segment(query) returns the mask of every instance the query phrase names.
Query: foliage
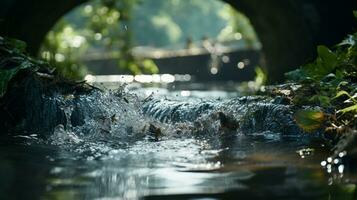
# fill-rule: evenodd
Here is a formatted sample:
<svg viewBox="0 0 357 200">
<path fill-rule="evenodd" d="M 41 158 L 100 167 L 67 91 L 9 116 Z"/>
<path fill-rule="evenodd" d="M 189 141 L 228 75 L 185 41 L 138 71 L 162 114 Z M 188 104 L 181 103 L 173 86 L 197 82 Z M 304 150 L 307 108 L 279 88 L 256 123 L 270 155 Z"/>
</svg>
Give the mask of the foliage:
<svg viewBox="0 0 357 200">
<path fill-rule="evenodd" d="M 294 71 L 287 73 L 286 75 L 289 80 L 300 83 L 301 87 L 296 91 L 292 101 L 298 105 L 318 105 L 322 107 L 327 111 L 333 111 L 330 121 L 333 127 L 350 126 L 355 126 L 357 119 L 357 44 L 357 33 L 350 35 L 339 44 L 335 46 L 333 51 L 324 46 L 318 46 L 317 51 L 317 57 L 315 61 L 305 65 Z M 304 116 L 309 119 L 309 114 Z"/>
<path fill-rule="evenodd" d="M 148 60 L 142 60 L 136 59 L 131 55 L 132 41 L 132 32 L 127 27 L 131 19 L 131 11 L 138 1 L 134 0 L 124 0 L 120 1 L 112 0 L 95 0 L 79 8 L 73 12 L 73 16 L 62 18 L 48 34 L 41 50 L 41 56 L 55 66 L 60 73 L 66 77 L 77 79 L 83 78 L 87 71 L 85 66 L 81 60 L 92 48 L 99 48 L 103 53 L 119 52 L 117 55 L 119 67 L 130 70 L 134 74 L 145 72 L 153 73 L 157 72 L 157 66 Z"/>
<path fill-rule="evenodd" d="M 219 40 L 238 40 L 242 39 L 245 43 L 246 46 L 252 48 L 259 48 L 262 46 L 261 45 L 255 32 L 255 31 L 248 18 L 246 17 L 241 13 L 237 12 L 234 8 L 229 5 L 225 5 L 223 9 L 220 11 L 220 15 L 225 19 L 228 21 L 228 25 L 222 30 L 218 36 Z"/>
<path fill-rule="evenodd" d="M 18 40 L 7 38 L 0 37 L 0 97 L 3 97 L 6 92 L 9 83 L 21 70 L 28 69 L 37 70 L 36 64 L 42 65 L 41 61 L 35 61 L 31 59 L 24 54 L 26 48 L 26 44 L 23 42 Z"/>
<path fill-rule="evenodd" d="M 254 81 L 255 85 L 259 88 L 266 84 L 267 79 L 267 75 L 265 71 L 259 66 L 255 68 L 255 71 L 256 75 Z"/>
<path fill-rule="evenodd" d="M 53 29 L 49 32 L 43 45 L 41 56 L 57 67 L 58 71 L 67 77 L 76 78 L 81 78 L 88 72 L 82 60 L 91 59 L 95 54 L 117 59 L 117 66 L 134 74 L 145 73 L 158 73 L 158 68 L 151 60 L 135 58 L 131 53 L 132 47 L 138 45 L 180 49 L 184 47 L 188 39 L 201 43 L 203 38 L 213 38 L 221 40 L 235 40 L 248 47 L 258 42 L 249 20 L 244 16 L 236 12 L 232 7 L 216 0 L 192 0 L 188 1 L 182 0 L 109 0 L 93 0 L 74 10 L 61 19 Z"/>
<path fill-rule="evenodd" d="M 267 74 L 263 68 L 259 66 L 256 66 L 255 69 L 255 76 L 254 80 L 240 83 L 239 90 L 239 91 L 245 95 L 250 95 L 258 93 L 256 92 L 261 92 L 265 90 L 265 85 L 267 81 Z"/>
<path fill-rule="evenodd" d="M 307 132 L 311 132 L 315 131 L 320 128 L 322 124 L 324 121 L 324 114 L 322 111 L 310 109 L 308 110 L 301 110 L 296 113 L 295 116 L 296 121 L 299 127 L 303 129 L 303 130 Z"/>
<path fill-rule="evenodd" d="M 323 77 L 327 76 L 328 74 L 333 73 L 338 64 L 337 55 L 326 47 L 327 46 L 318 46 L 317 49 L 318 56 L 314 62 L 307 64 L 296 70 L 288 73 L 286 75 L 288 79 L 296 81 L 308 80 L 311 79 L 315 81 L 321 81 Z"/>
<path fill-rule="evenodd" d="M 81 79 L 86 73 L 86 69 L 83 63 L 80 62 L 78 58 L 85 52 L 88 47 L 87 40 L 76 31 L 75 31 L 73 27 L 65 21 L 62 21 L 56 25 L 55 29 L 51 30 L 48 34 L 43 44 L 42 50 L 41 57 L 49 62 L 52 66 L 56 66 L 56 70 L 61 74 L 66 77 L 73 79 Z"/>
</svg>

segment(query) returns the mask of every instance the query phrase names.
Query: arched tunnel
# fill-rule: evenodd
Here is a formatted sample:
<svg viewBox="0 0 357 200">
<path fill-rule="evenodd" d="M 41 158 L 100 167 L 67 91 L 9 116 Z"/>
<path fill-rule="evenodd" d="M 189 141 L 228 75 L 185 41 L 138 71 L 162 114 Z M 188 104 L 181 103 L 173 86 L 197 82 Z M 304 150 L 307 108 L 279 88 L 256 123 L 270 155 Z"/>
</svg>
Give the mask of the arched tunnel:
<svg viewBox="0 0 357 200">
<path fill-rule="evenodd" d="M 342 40 L 347 34 L 352 32 L 357 26 L 356 20 L 353 15 L 353 10 L 357 10 L 357 1 L 353 0 L 346 0 L 342 2 L 334 0 L 224 0 L 249 18 L 258 35 L 263 47 L 263 52 L 265 56 L 268 75 L 270 82 L 278 82 L 283 80 L 285 72 L 295 68 L 300 65 L 305 63 L 313 58 L 315 53 L 315 47 L 320 44 L 331 46 Z M 28 50 L 32 55 L 36 55 L 47 32 L 51 29 L 58 19 L 72 9 L 89 0 L 56 0 L 52 1 L 44 0 L 2 0 L 0 3 L 0 35 L 12 37 L 20 39 L 24 41 L 28 44 Z"/>
</svg>

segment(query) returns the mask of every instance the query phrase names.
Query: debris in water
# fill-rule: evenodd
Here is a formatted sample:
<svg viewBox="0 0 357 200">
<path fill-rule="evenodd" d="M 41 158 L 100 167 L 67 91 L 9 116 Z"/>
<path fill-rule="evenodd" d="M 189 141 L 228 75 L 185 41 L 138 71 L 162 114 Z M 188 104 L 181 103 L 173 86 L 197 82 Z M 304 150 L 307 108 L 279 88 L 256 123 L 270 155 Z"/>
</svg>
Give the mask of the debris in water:
<svg viewBox="0 0 357 200">
<path fill-rule="evenodd" d="M 218 117 L 220 121 L 221 127 L 220 127 L 222 130 L 235 131 L 239 128 L 239 124 L 233 117 L 229 116 L 228 117 L 225 113 L 221 112 L 218 112 Z"/>
</svg>

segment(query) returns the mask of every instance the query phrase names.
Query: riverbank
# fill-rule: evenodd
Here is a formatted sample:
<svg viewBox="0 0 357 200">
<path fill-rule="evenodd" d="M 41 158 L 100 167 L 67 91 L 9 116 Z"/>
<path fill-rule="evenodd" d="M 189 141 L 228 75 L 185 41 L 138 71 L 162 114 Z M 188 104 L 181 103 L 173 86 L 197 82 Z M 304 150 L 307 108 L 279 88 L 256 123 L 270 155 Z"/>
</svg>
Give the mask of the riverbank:
<svg viewBox="0 0 357 200">
<path fill-rule="evenodd" d="M 260 98 L 247 97 L 227 102 L 224 106 L 236 105 L 236 110 L 240 110 L 239 116 L 232 116 L 232 113 L 224 113 L 219 110 L 224 110 L 223 106 L 216 110 L 215 115 L 205 110 L 200 110 L 201 106 L 212 112 L 214 106 L 206 106 L 210 103 L 204 103 L 196 105 L 190 105 L 189 109 L 196 106 L 193 110 L 180 113 L 183 109 L 178 102 L 176 109 L 173 103 L 167 102 L 172 107 L 167 109 L 159 119 L 171 119 L 171 123 L 176 123 L 173 116 L 179 116 L 185 113 L 187 119 L 194 121 L 199 119 L 204 114 L 210 115 L 210 121 L 213 117 L 220 122 L 222 127 L 233 127 L 235 131 L 245 126 L 244 132 L 254 130 L 259 131 L 258 126 L 252 121 L 259 121 L 261 131 L 269 131 L 269 127 L 283 132 L 289 132 L 286 127 L 293 127 L 293 134 L 304 133 L 322 135 L 333 143 L 339 142 L 336 147 L 336 154 L 345 149 L 351 148 L 355 151 L 354 145 L 356 125 L 356 60 L 356 34 L 350 36 L 336 48 L 334 52 L 323 46 L 318 47 L 318 57 L 315 61 L 287 74 L 290 82 L 284 85 L 270 86 L 265 86 L 265 92 L 260 94 L 266 97 Z M 67 125 L 66 115 L 63 109 L 64 100 L 71 98 L 75 100 L 71 103 L 74 108 L 74 117 L 70 116 L 72 124 L 83 125 L 86 116 L 83 115 L 85 108 L 78 108 L 79 102 L 75 103 L 79 98 L 100 90 L 83 82 L 74 82 L 61 77 L 44 62 L 32 59 L 26 55 L 24 43 L 15 40 L 0 38 L 0 48 L 2 52 L 0 73 L 1 79 L 1 97 L 0 104 L 3 111 L 1 117 L 1 129 L 8 130 L 49 133 L 54 131 L 59 124 Z M 144 101 L 144 109 L 155 107 L 156 99 L 148 103 Z M 277 117 L 268 120 L 272 111 L 277 113 Z M 285 119 L 290 119 L 284 123 L 276 124 L 273 122 Z M 251 109 L 239 109 L 240 104 Z M 117 94 L 122 97 L 130 94 Z M 63 100 L 57 100 L 59 94 Z M 153 127 L 150 121 L 148 127 Z M 166 111 L 170 109 L 174 112 Z M 284 110 L 288 112 L 279 112 Z M 87 109 L 88 113 L 92 112 Z M 162 105 L 158 106 L 162 109 Z"/>
<path fill-rule="evenodd" d="M 165 97 L 157 95 L 141 97 L 121 85 L 115 90 L 101 90 L 85 83 L 66 80 L 42 62 L 30 58 L 24 53 L 23 43 L 0 38 L 0 84 L 1 88 L 0 109 L 0 128 L 4 130 L 0 140 L 3 151 L 0 161 L 0 171 L 5 173 L 2 185 L 9 185 L 20 177 L 25 179 L 24 188 L 35 188 L 40 191 L 38 196 L 48 195 L 52 198 L 75 192 L 76 197 L 107 197 L 113 195 L 120 197 L 146 197 L 151 198 L 166 196 L 175 199 L 181 195 L 187 196 L 234 198 L 242 194 L 257 199 L 322 198 L 332 197 L 352 200 L 356 194 L 355 177 L 356 137 L 354 113 L 344 109 L 354 105 L 354 89 L 353 68 L 345 67 L 341 76 L 339 64 L 321 78 L 304 78 L 305 67 L 295 72 L 301 79 L 283 85 L 265 86 L 259 95 L 221 98 L 196 98 L 192 97 L 178 98 L 174 93 Z M 316 63 L 329 62 L 334 53 L 322 47 L 322 52 Z M 330 86 L 338 80 L 339 89 Z M 38 180 L 32 181 L 35 173 Z M 263 192 L 257 194 L 256 188 Z M 12 169 L 14 175 L 8 175 Z"/>
</svg>

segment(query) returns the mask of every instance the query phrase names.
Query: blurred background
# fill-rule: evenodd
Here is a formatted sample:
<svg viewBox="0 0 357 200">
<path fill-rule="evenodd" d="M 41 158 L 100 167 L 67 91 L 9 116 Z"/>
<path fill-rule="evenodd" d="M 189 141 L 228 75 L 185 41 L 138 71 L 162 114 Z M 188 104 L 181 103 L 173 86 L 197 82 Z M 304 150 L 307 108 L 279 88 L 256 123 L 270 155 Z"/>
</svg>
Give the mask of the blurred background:
<svg viewBox="0 0 357 200">
<path fill-rule="evenodd" d="M 40 56 L 56 66 L 58 71 L 65 76 L 78 79 L 86 78 L 89 82 L 101 78 L 106 80 L 130 82 L 134 81 L 143 82 L 169 82 L 174 80 L 183 81 L 231 81 L 235 80 L 246 81 L 254 78 L 255 72 L 263 62 L 261 54 L 261 44 L 248 18 L 224 2 L 216 0 L 193 0 L 189 1 L 175 0 L 154 0 L 138 1 L 134 0 L 112 1 L 94 0 L 81 5 L 64 15 L 47 34 L 40 51 Z M 116 76 L 105 77 L 101 75 L 118 75 Z"/>
<path fill-rule="evenodd" d="M 253 0 L 92 0 L 52 0 L 1 0 L 0 5 L 0 35 L 19 39 L 27 43 L 27 50 L 31 56 L 44 58 L 57 66 L 59 72 L 68 77 L 78 79 L 109 74 L 114 75 L 129 75 L 121 79 L 130 80 L 135 79 L 134 75 L 165 74 L 166 80 L 187 79 L 189 74 L 191 79 L 204 82 L 227 81 L 241 82 L 254 79 L 257 74 L 265 73 L 268 83 L 272 84 L 284 81 L 284 74 L 313 60 L 316 56 L 316 46 L 321 45 L 331 47 L 341 41 L 348 34 L 353 32 L 357 24 L 352 11 L 357 9 L 357 1 L 347 0 L 342 3 L 334 0 L 271 0 L 267 1 Z M 140 76 L 139 80 L 158 80 L 158 77 Z"/>
</svg>

